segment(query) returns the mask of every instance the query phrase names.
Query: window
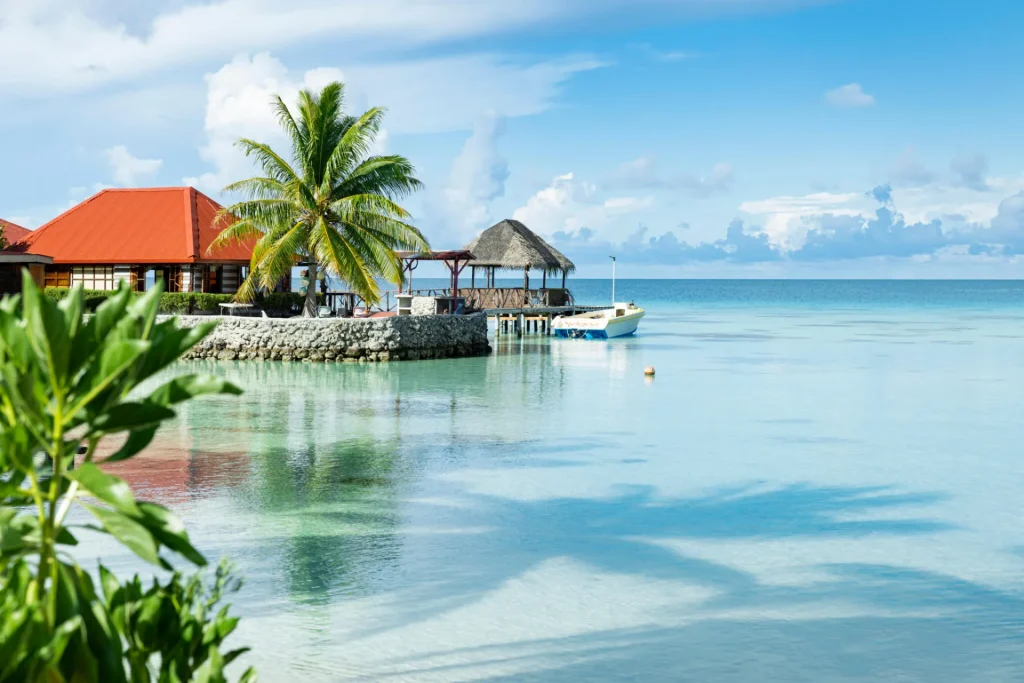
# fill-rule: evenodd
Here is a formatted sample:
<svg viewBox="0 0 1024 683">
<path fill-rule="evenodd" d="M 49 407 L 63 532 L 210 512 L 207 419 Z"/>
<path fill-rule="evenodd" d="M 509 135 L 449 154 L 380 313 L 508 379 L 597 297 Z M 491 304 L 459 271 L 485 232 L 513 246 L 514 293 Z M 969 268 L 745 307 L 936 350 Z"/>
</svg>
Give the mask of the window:
<svg viewBox="0 0 1024 683">
<path fill-rule="evenodd" d="M 45 272 L 44 287 L 55 287 L 68 288 L 71 284 L 71 269 L 66 267 L 52 266 L 47 266 Z"/>
<path fill-rule="evenodd" d="M 72 285 L 82 284 L 86 290 L 110 290 L 115 289 L 114 276 L 114 267 L 102 267 L 86 266 L 84 267 L 72 267 L 71 280 Z"/>
</svg>

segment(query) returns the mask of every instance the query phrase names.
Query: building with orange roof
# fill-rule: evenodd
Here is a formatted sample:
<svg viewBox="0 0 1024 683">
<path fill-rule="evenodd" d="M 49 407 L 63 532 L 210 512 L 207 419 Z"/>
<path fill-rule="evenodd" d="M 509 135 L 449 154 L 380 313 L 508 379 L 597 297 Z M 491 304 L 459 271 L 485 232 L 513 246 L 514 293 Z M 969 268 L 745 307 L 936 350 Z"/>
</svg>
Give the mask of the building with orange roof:
<svg viewBox="0 0 1024 683">
<path fill-rule="evenodd" d="M 8 244 L 12 245 L 20 241 L 30 235 L 32 231 L 7 220 L 0 219 L 0 229 L 2 229 L 3 236 L 7 240 Z"/>
<path fill-rule="evenodd" d="M 13 246 L 20 241 L 31 235 L 32 231 L 9 221 L 0 219 L 0 228 L 4 237 L 8 243 L 8 248 L 0 251 L 0 293 L 21 292 L 21 272 L 23 268 L 27 269 L 37 284 L 43 286 L 46 266 L 52 264 L 52 257 L 37 253 L 27 253 Z"/>
<path fill-rule="evenodd" d="M 121 281 L 127 281 L 137 290 L 145 290 L 158 280 L 164 281 L 169 292 L 235 293 L 250 261 L 252 244 L 232 244 L 210 252 L 209 248 L 221 230 L 215 216 L 221 208 L 217 202 L 192 187 L 135 189 L 106 189 L 89 198 L 23 237 L 13 248 L 25 254 L 48 255 L 53 263 L 46 265 L 44 282 L 46 287 L 67 287 L 81 283 L 86 289 L 101 290 L 116 289 Z"/>
</svg>

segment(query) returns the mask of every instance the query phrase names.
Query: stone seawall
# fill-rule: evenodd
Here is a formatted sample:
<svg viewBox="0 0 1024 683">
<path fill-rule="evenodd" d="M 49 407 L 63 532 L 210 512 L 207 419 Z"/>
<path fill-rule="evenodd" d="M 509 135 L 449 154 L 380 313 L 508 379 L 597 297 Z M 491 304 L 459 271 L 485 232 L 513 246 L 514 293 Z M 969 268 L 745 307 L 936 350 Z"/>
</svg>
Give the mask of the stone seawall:
<svg viewBox="0 0 1024 683">
<path fill-rule="evenodd" d="M 440 315 L 395 317 L 367 319 L 283 319 L 240 317 L 221 317 L 215 330 L 187 354 L 185 358 L 213 358 L 222 360 L 251 359 L 325 362 L 398 361 L 485 355 L 491 351 L 487 339 L 487 321 L 482 314 L 465 316 Z M 211 319 L 207 316 L 179 316 L 180 325 L 188 327 Z"/>
</svg>

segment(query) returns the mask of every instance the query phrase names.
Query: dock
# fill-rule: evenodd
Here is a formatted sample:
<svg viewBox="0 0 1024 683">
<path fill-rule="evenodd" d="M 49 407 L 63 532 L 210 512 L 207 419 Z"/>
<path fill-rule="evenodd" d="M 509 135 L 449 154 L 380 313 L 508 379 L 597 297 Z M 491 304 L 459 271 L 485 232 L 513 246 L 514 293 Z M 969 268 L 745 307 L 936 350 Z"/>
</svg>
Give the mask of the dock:
<svg viewBox="0 0 1024 683">
<path fill-rule="evenodd" d="M 525 334 L 532 334 L 551 335 L 551 322 L 556 316 L 574 315 L 586 312 L 601 310 L 601 306 L 566 305 L 562 306 L 532 306 L 508 308 L 487 308 L 482 310 L 487 317 L 489 323 L 493 317 L 495 325 L 495 333 L 498 337 L 510 334 L 521 337 Z"/>
</svg>

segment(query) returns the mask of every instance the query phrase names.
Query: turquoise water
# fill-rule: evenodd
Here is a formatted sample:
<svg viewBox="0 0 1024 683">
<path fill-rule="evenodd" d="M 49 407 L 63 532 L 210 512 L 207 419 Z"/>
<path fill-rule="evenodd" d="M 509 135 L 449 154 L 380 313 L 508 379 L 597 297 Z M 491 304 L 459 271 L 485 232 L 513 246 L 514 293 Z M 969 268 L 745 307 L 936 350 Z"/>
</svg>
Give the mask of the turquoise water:
<svg viewBox="0 0 1024 683">
<path fill-rule="evenodd" d="M 147 455 L 121 468 L 134 485 L 180 512 L 199 546 L 212 556 L 231 556 L 249 579 L 235 605 L 244 618 L 239 632 L 264 680 L 509 681 L 641 680 L 826 682 L 877 681 L 1024 681 L 1024 460 L 1021 455 L 1024 384 L 1024 283 L 619 281 L 619 299 L 631 298 L 649 310 L 637 337 L 606 342 L 502 337 L 488 358 L 373 365 L 182 363 L 179 369 L 221 373 L 247 388 L 241 399 L 208 399 L 184 409 Z M 572 285 L 581 302 L 607 299 L 608 282 L 584 281 Z M 121 572 L 138 565 L 98 540 L 90 548 Z M 657 367 L 654 381 L 642 377 L 645 365 Z"/>
</svg>

